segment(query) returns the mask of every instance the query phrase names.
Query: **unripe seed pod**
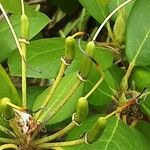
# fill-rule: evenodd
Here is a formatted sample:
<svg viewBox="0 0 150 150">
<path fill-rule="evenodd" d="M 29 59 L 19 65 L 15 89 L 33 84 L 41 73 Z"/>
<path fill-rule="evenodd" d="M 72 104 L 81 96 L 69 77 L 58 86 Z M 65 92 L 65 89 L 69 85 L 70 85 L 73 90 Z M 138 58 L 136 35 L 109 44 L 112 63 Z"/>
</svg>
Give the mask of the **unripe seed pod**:
<svg viewBox="0 0 150 150">
<path fill-rule="evenodd" d="M 11 107 L 6 103 L 11 101 L 6 97 L 0 100 L 0 112 L 3 116 L 4 118 L 8 120 L 14 117 L 14 112 L 12 108 L 13 107 Z"/>
<path fill-rule="evenodd" d="M 74 59 L 75 55 L 75 39 L 71 36 L 70 36 L 66 38 L 65 45 L 65 57 L 64 57 L 67 62 L 68 63 L 72 63 L 70 62 Z"/>
<path fill-rule="evenodd" d="M 84 97 L 80 97 L 77 103 L 76 108 L 76 112 L 74 116 L 74 121 L 80 124 L 81 123 L 84 121 L 88 114 L 89 109 L 88 106 L 88 102 L 86 98 Z"/>
<path fill-rule="evenodd" d="M 87 79 L 87 78 L 90 73 L 92 66 L 93 63 L 91 58 L 93 58 L 95 49 L 95 45 L 94 41 L 89 41 L 91 42 L 88 42 L 85 49 L 85 53 L 86 53 L 84 57 L 83 55 L 83 58 L 80 71 L 80 75 L 85 79 Z"/>
<path fill-rule="evenodd" d="M 119 15 L 116 20 L 113 30 L 114 38 L 116 42 L 120 45 L 122 45 L 124 42 L 124 37 L 126 25 L 126 24 L 125 9 L 122 9 L 119 14 Z"/>
<path fill-rule="evenodd" d="M 28 39 L 29 33 L 29 24 L 28 17 L 25 15 L 21 15 L 21 36 L 24 38 Z"/>
<path fill-rule="evenodd" d="M 91 143 L 97 140 L 102 134 L 107 124 L 107 120 L 103 117 L 100 117 L 93 126 L 91 130 L 87 133 L 87 142 L 90 143 Z"/>
</svg>

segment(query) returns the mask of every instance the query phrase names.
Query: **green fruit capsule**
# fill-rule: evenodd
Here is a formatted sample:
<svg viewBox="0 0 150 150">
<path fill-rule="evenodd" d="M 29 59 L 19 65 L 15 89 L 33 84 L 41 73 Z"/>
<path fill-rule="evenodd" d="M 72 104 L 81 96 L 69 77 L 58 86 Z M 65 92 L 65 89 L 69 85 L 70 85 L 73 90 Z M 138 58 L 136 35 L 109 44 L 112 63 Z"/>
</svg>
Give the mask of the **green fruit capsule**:
<svg viewBox="0 0 150 150">
<path fill-rule="evenodd" d="M 10 107 L 7 103 L 7 102 L 11 102 L 9 101 L 11 100 L 6 97 L 0 100 L 0 112 L 6 120 L 8 120 L 14 117 L 14 112 L 12 108 L 13 107 Z"/>
<path fill-rule="evenodd" d="M 24 38 L 28 39 L 29 33 L 29 24 L 28 17 L 25 15 L 21 15 L 21 36 Z"/>
<path fill-rule="evenodd" d="M 75 55 L 75 39 L 71 36 L 70 36 L 66 38 L 65 45 L 65 57 L 64 57 L 66 62 L 70 64 L 73 59 L 74 59 Z"/>
<path fill-rule="evenodd" d="M 90 143 L 91 143 L 97 140 L 102 134 L 107 124 L 107 120 L 103 117 L 100 117 L 93 126 L 91 130 L 87 133 L 87 142 Z"/>
<path fill-rule="evenodd" d="M 82 97 L 80 97 L 77 103 L 76 108 L 76 112 L 74 116 L 74 121 L 78 123 L 79 124 L 83 122 L 87 116 L 88 114 L 89 109 L 88 106 L 88 102 L 86 98 Z"/>
<path fill-rule="evenodd" d="M 80 75 L 85 79 L 87 79 L 87 78 L 90 73 L 92 66 L 93 63 L 91 58 L 93 58 L 95 49 L 95 43 L 92 41 L 91 41 L 87 43 L 85 50 L 85 54 L 83 58 L 81 67 L 80 71 Z"/>
<path fill-rule="evenodd" d="M 124 42 L 124 37 L 126 25 L 125 11 L 126 10 L 122 9 L 119 14 L 116 20 L 113 30 L 114 38 L 116 42 L 120 45 L 122 45 Z"/>
</svg>

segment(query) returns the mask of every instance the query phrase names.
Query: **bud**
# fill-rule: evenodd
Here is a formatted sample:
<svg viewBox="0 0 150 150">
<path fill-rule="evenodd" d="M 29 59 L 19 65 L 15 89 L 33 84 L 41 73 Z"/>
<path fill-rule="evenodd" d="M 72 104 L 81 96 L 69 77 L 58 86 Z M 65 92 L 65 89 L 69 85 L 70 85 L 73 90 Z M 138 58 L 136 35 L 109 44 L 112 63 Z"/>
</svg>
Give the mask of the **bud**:
<svg viewBox="0 0 150 150">
<path fill-rule="evenodd" d="M 122 45 L 124 42 L 124 37 L 126 26 L 126 21 L 125 12 L 125 8 L 123 9 L 121 9 L 116 20 L 113 30 L 113 33 L 115 41 L 120 45 Z"/>
<path fill-rule="evenodd" d="M 70 36 L 66 38 L 65 45 L 65 57 L 64 57 L 67 62 L 68 63 L 72 63 L 70 62 L 74 59 L 75 55 L 75 39 L 71 36 Z"/>
<path fill-rule="evenodd" d="M 28 17 L 25 15 L 21 15 L 21 36 L 24 38 L 28 39 L 29 33 L 29 24 Z"/>
<path fill-rule="evenodd" d="M 93 41 L 89 41 L 91 42 L 88 42 L 85 49 L 85 53 L 86 53 L 83 57 L 83 58 L 80 71 L 80 75 L 85 79 L 87 79 L 87 78 L 90 73 L 92 66 L 93 63 L 91 59 L 94 55 L 95 47 L 95 43 Z"/>
<path fill-rule="evenodd" d="M 80 97 L 77 103 L 76 108 L 76 112 L 74 116 L 74 121 L 80 124 L 81 123 L 84 121 L 88 114 L 88 110 L 89 110 L 88 106 L 88 102 L 86 98 L 82 97 Z"/>
<path fill-rule="evenodd" d="M 87 142 L 90 143 L 91 143 L 97 140 L 102 134 L 107 124 L 107 120 L 103 117 L 100 117 L 93 126 L 91 130 L 87 133 Z"/>
</svg>

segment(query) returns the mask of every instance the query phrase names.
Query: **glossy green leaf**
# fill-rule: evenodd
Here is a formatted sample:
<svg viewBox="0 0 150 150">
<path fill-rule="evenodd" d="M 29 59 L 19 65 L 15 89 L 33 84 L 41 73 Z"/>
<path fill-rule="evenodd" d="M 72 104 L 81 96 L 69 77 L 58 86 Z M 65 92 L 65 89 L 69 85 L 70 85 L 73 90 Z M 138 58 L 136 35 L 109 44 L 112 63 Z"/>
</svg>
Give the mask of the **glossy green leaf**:
<svg viewBox="0 0 150 150">
<path fill-rule="evenodd" d="M 150 140 L 150 135 L 148 131 L 150 130 L 150 126 L 149 122 L 141 121 L 140 121 L 136 124 L 135 128 L 139 130 L 147 139 L 148 140 Z"/>
<path fill-rule="evenodd" d="M 146 132 L 150 130 L 150 124 L 147 122 L 143 121 L 139 121 L 136 125 L 135 128 L 139 130 L 147 139 L 148 140 L 150 140 L 150 136 L 149 132 Z"/>
<path fill-rule="evenodd" d="M 105 79 L 88 99 L 90 104 L 99 106 L 97 105 L 103 106 L 109 104 L 112 100 L 111 95 L 112 97 L 113 93 L 112 89 L 116 90 L 116 86 L 113 78 L 109 72 L 106 72 L 105 75 Z M 96 69 L 92 69 L 91 73 L 89 77 L 89 78 L 84 86 L 84 95 L 90 91 L 100 78 L 100 75 Z"/>
<path fill-rule="evenodd" d="M 123 77 L 125 74 L 125 72 L 120 68 L 116 65 L 113 64 L 109 69 L 109 71 L 111 74 L 116 84 L 116 87 L 119 88 L 121 82 Z"/>
<path fill-rule="evenodd" d="M 28 107 L 29 110 L 32 110 L 33 105 L 36 99 L 46 88 L 46 87 L 32 86 L 30 87 L 28 87 L 27 92 Z"/>
<path fill-rule="evenodd" d="M 149 0 L 145 0 L 141 1 L 142 0 L 137 0 L 134 5 L 134 6 L 131 11 L 127 24 L 126 39 L 126 55 L 128 59 L 130 62 L 134 59 L 136 59 L 136 65 L 143 66 L 149 65 L 150 63 L 149 59 L 150 57 L 150 50 L 149 52 L 150 46 L 150 19 L 149 14 L 150 6 L 150 2 Z"/>
<path fill-rule="evenodd" d="M 11 51 L 15 49 L 16 47 L 16 45 L 14 41 L 13 37 L 7 24 L 5 20 L 2 20 L 0 23 L 0 50 L 1 54 L 0 57 L 0 61 L 2 61 L 7 58 Z M 33 37 L 47 25 L 49 21 L 49 18 L 45 15 L 39 12 L 33 12 L 35 13 L 30 16 L 28 16 L 29 20 L 29 39 L 33 38 Z M 10 20 L 16 33 L 19 38 L 20 35 L 20 16 L 18 15 L 12 15 L 10 18 Z"/>
<path fill-rule="evenodd" d="M 31 42 L 29 46 L 26 48 L 28 49 L 27 54 L 27 65 L 28 63 L 27 70 L 28 70 L 27 75 L 28 77 L 45 78 L 50 78 L 48 79 L 55 78 L 55 77 L 59 69 L 61 62 L 60 58 L 64 53 L 64 39 L 58 38 L 54 38 L 50 39 L 43 39 Z M 21 75 L 21 66 L 19 54 L 17 50 L 15 50 L 8 59 L 8 63 L 11 74 L 16 75 Z"/>
<path fill-rule="evenodd" d="M 76 72 L 65 76 L 60 82 L 53 95 L 50 101 L 44 111 L 44 112 L 48 110 L 46 109 L 50 109 L 50 111 L 49 113 L 55 109 L 56 107 L 63 99 L 76 82 L 78 77 Z M 66 119 L 72 115 L 75 110 L 76 104 L 78 100 L 82 93 L 83 84 L 81 84 L 77 90 L 69 100 L 55 116 L 49 121 L 49 125 L 51 125 L 62 121 Z M 33 107 L 33 110 L 35 110 L 39 109 L 44 100 L 48 93 L 49 88 L 43 92 L 36 100 Z M 47 114 L 47 117 L 49 117 L 49 114 Z"/>
<path fill-rule="evenodd" d="M 0 0 L 0 2 L 4 8 L 5 10 L 6 11 L 14 14 L 21 15 L 21 0 Z M 34 14 L 35 11 L 30 7 L 32 6 L 27 5 L 24 1 L 25 5 L 25 11 L 26 15 Z"/>
<path fill-rule="evenodd" d="M 0 99 L 6 97 L 11 98 L 9 99 L 13 102 L 12 103 L 19 105 L 20 105 L 21 102 L 16 89 L 13 84 L 9 77 L 1 65 L 0 66 L 0 82 L 1 80 L 0 85 Z"/>
<path fill-rule="evenodd" d="M 93 18 L 94 16 L 94 19 L 101 23 L 103 21 L 107 14 L 107 10 L 106 7 L 105 7 L 97 0 L 79 0 L 81 4 L 82 4 L 84 8 L 86 8 L 89 13 Z"/>
<path fill-rule="evenodd" d="M 71 147 L 71 149 L 72 150 L 77 150 L 75 149 L 82 150 L 92 150 L 90 149 L 97 150 L 101 150 L 99 149 L 106 150 L 137 150 L 135 149 L 144 150 L 149 150 L 149 147 L 150 145 L 145 137 L 137 130 L 133 128 L 128 126 L 124 123 L 118 118 L 114 117 L 110 118 L 112 119 L 109 119 L 106 127 L 101 137 L 95 142 L 89 145 L 90 144 L 84 144 L 77 146 Z M 95 122 L 96 118 L 91 118 L 93 119 L 90 119 L 79 127 L 70 132 L 68 136 L 67 140 L 73 140 L 77 139 L 81 136 L 85 134 L 93 124 Z M 70 149 L 70 148 L 64 148 L 66 149 Z"/>
<path fill-rule="evenodd" d="M 148 68 L 144 67 L 135 67 L 132 73 L 132 78 L 134 81 L 137 88 L 142 91 L 144 88 L 150 87 L 150 70 Z"/>
<path fill-rule="evenodd" d="M 48 39 L 43 39 L 31 42 L 29 46 L 28 45 L 27 58 L 27 62 L 28 66 L 27 67 L 28 71 L 27 75 L 28 77 L 47 78 L 52 79 L 50 78 L 55 78 L 56 75 L 59 69 L 61 61 L 60 60 L 61 56 L 65 55 L 64 54 L 64 44 L 65 40 L 61 38 L 52 38 Z M 106 49 L 98 47 L 97 46 L 95 54 L 95 58 L 101 65 L 104 70 L 111 66 L 113 59 L 113 58 L 112 54 L 107 51 L 107 49 Z M 8 64 L 10 69 L 11 74 L 16 75 L 21 75 L 21 68 L 18 51 L 16 49 L 15 51 L 11 53 L 11 55 L 8 60 Z M 81 59 L 83 57 L 83 53 L 81 52 L 77 46 L 76 47 L 76 55 L 74 60 L 69 68 L 68 68 L 66 73 L 69 73 L 73 71 L 78 71 L 80 67 Z M 83 48 L 84 50 L 84 45 Z"/>
<path fill-rule="evenodd" d="M 141 111 L 149 118 L 150 117 L 150 94 L 146 95 L 145 97 L 143 97 L 143 99 L 141 99 L 142 102 L 141 102 L 140 107 L 141 107 Z M 147 88 L 145 92 L 150 92 L 150 88 Z M 142 100 L 143 100 L 143 101 Z"/>
</svg>

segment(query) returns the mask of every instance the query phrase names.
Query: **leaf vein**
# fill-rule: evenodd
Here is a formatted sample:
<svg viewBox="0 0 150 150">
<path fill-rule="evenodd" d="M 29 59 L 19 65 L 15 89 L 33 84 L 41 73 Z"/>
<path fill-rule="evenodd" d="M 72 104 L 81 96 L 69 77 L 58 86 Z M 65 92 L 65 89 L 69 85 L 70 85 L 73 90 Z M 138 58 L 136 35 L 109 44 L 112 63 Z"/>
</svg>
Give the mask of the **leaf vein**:
<svg viewBox="0 0 150 150">
<path fill-rule="evenodd" d="M 107 142 L 107 143 L 104 150 L 108 150 L 107 149 L 109 145 L 112 140 L 112 138 L 113 138 L 118 126 L 119 121 L 119 117 L 118 119 L 117 117 L 116 124 L 114 127 L 112 134 Z"/>
</svg>

